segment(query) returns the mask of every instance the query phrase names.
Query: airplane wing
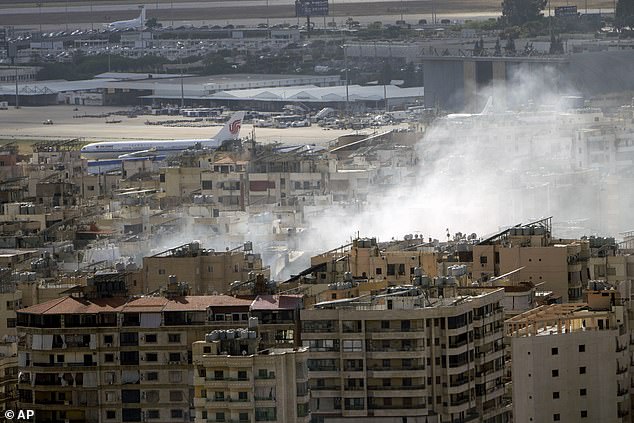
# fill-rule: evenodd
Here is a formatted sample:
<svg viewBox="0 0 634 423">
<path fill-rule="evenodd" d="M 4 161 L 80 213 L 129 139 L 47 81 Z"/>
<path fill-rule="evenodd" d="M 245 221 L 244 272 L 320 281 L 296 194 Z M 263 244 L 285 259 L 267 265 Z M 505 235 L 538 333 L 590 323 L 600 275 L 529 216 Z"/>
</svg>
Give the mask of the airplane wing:
<svg viewBox="0 0 634 423">
<path fill-rule="evenodd" d="M 142 150 L 124 154 L 118 156 L 118 159 L 134 158 L 139 157 L 143 157 L 154 156 L 158 155 L 156 148 L 152 148 L 150 149 Z"/>
</svg>

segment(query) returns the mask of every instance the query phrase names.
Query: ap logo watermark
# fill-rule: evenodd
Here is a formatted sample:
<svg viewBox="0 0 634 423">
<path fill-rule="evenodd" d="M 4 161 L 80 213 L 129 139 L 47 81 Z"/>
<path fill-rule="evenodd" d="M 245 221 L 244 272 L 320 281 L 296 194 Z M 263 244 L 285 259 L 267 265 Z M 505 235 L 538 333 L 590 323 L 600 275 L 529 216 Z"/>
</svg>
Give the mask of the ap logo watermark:
<svg viewBox="0 0 634 423">
<path fill-rule="evenodd" d="M 6 410 L 4 413 L 4 417 L 8 420 L 13 420 L 15 419 L 16 421 L 27 420 L 27 421 L 33 418 L 35 414 L 35 410 Z"/>
</svg>

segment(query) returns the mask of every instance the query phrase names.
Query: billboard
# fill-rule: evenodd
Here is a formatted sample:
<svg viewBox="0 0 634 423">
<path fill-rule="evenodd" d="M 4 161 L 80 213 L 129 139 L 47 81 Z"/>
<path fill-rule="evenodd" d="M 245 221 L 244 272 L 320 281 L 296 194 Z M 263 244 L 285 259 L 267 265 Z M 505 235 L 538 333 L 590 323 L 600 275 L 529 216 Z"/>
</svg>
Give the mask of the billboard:
<svg viewBox="0 0 634 423">
<path fill-rule="evenodd" d="M 328 16 L 328 0 L 296 0 L 295 5 L 296 17 Z"/>
<path fill-rule="evenodd" d="M 555 16 L 559 17 L 560 16 L 576 16 L 577 14 L 577 6 L 562 6 L 558 7 L 555 7 Z"/>
</svg>

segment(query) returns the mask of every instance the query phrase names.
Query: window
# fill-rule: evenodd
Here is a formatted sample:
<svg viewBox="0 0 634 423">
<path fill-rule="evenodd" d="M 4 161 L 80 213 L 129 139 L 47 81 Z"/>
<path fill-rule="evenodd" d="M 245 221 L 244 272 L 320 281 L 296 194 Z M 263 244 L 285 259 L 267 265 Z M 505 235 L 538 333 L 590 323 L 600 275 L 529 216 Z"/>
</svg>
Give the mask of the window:
<svg viewBox="0 0 634 423">
<path fill-rule="evenodd" d="M 122 365 L 138 365 L 139 363 L 139 352 L 137 351 L 121 351 L 120 356 L 120 360 Z"/>
<path fill-rule="evenodd" d="M 116 411 L 114 410 L 107 410 L 106 413 L 106 419 L 115 419 L 116 417 Z"/>
<path fill-rule="evenodd" d="M 141 420 L 141 409 L 139 408 L 123 408 L 122 411 L 122 421 L 125 422 L 140 422 Z"/>
<path fill-rule="evenodd" d="M 382 275 L 382 268 L 376 268 L 375 270 L 375 274 L 378 275 Z"/>
<path fill-rule="evenodd" d="M 560 395 L 559 396 L 559 392 L 553 392 L 552 394 L 552 398 L 555 399 L 559 399 Z"/>
<path fill-rule="evenodd" d="M 585 344 L 582 344 L 578 346 L 578 351 L 581 352 L 585 352 Z"/>
<path fill-rule="evenodd" d="M 247 392 L 239 392 L 238 395 L 238 399 L 242 401 L 246 401 L 248 399 Z"/>
<path fill-rule="evenodd" d="M 169 353 L 169 362 L 180 362 L 181 358 L 181 357 L 180 353 Z"/>
<path fill-rule="evenodd" d="M 158 379 L 158 372 L 147 372 L 146 375 L 146 380 L 149 381 L 157 381 Z"/>
<path fill-rule="evenodd" d="M 15 328 L 16 326 L 16 318 L 7 318 L 7 328 Z"/>
<path fill-rule="evenodd" d="M 560 414 L 556 413 L 558 414 L 553 414 L 553 421 L 560 421 Z"/>
<path fill-rule="evenodd" d="M 246 380 L 248 379 L 247 375 L 247 371 L 238 371 L 238 380 Z"/>
<path fill-rule="evenodd" d="M 178 402 L 183 400 L 183 395 L 182 391 L 170 391 L 169 397 L 171 402 Z"/>
<path fill-rule="evenodd" d="M 180 343 L 181 336 L 179 335 L 181 334 L 168 334 L 168 342 L 173 343 Z"/>
<path fill-rule="evenodd" d="M 390 327 L 390 321 L 388 320 L 382 320 L 381 323 L 381 329 L 389 329 Z"/>
<path fill-rule="evenodd" d="M 387 387 L 391 386 L 391 379 L 387 378 L 383 379 L 382 380 L 382 385 L 383 387 Z"/>
<path fill-rule="evenodd" d="M 390 276 L 394 276 L 396 272 L 396 269 L 395 264 L 388 264 L 387 267 L 387 275 Z"/>
<path fill-rule="evenodd" d="M 112 344 L 114 343 L 114 339 L 113 335 L 104 335 L 103 340 L 105 344 Z"/>
<path fill-rule="evenodd" d="M 581 388 L 579 392 L 580 397 L 581 396 L 585 396 L 587 395 L 587 391 L 586 388 Z"/>
<path fill-rule="evenodd" d="M 213 188 L 213 181 L 207 180 L 203 180 L 202 183 L 202 189 L 205 190 L 209 190 Z"/>
<path fill-rule="evenodd" d="M 481 256 L 480 259 L 480 263 L 483 264 L 487 264 L 488 259 L 487 256 Z"/>
<path fill-rule="evenodd" d="M 359 352 L 363 350 L 363 341 L 361 340 L 344 340 L 343 343 L 343 351 L 346 352 Z"/>
<path fill-rule="evenodd" d="M 158 354 L 156 353 L 146 353 L 146 361 L 151 362 L 157 362 L 158 360 Z"/>
<path fill-rule="evenodd" d="M 183 410 L 179 409 L 172 409 L 170 413 L 172 418 L 182 418 L 183 416 Z"/>
<path fill-rule="evenodd" d="M 217 412 L 216 415 L 216 419 L 215 417 L 216 422 L 224 422 L 225 420 L 225 413 L 223 412 Z"/>
<path fill-rule="evenodd" d="M 138 333 L 134 332 L 122 332 L 120 335 L 120 340 L 121 346 L 138 346 Z"/>
<path fill-rule="evenodd" d="M 551 355 L 558 355 L 558 348 L 554 347 L 556 348 L 551 348 Z"/>
<path fill-rule="evenodd" d="M 110 353 L 104 355 L 104 362 L 109 363 L 115 362 L 114 361 L 114 354 Z"/>
<path fill-rule="evenodd" d="M 239 413 L 239 422 L 248 422 L 250 421 L 248 413 Z"/>
<path fill-rule="evenodd" d="M 217 380 L 223 380 L 224 378 L 224 374 L 222 370 L 218 371 L 217 369 L 215 372 L 214 370 L 214 379 Z M 266 370 L 263 371 L 266 372 Z"/>
<path fill-rule="evenodd" d="M 145 342 L 148 343 L 156 343 L 157 341 L 157 334 L 146 334 L 145 337 Z"/>
<path fill-rule="evenodd" d="M 586 374 L 586 367 L 584 366 L 580 367 L 579 368 L 579 374 Z"/>
<path fill-rule="evenodd" d="M 587 410 L 581 410 L 580 414 L 581 418 L 587 418 L 588 414 Z"/>
<path fill-rule="evenodd" d="M 148 410 L 147 409 L 146 414 L 147 419 L 156 419 L 160 418 L 160 410 Z"/>
<path fill-rule="evenodd" d="M 552 371 L 552 377 L 558 377 L 559 375 L 559 373 L 557 369 L 553 370 Z"/>
<path fill-rule="evenodd" d="M 181 383 L 182 381 L 182 372 L 180 371 L 170 371 L 169 374 L 169 382 L 172 383 Z"/>
</svg>

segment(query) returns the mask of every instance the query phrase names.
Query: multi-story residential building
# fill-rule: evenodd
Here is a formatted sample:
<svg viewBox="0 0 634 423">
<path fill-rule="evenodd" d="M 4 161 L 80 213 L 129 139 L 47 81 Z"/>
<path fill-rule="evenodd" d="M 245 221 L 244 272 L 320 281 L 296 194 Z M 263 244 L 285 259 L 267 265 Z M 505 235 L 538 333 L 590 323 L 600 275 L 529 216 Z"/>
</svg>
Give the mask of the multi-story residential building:
<svg viewBox="0 0 634 423">
<path fill-rule="evenodd" d="M 306 423 L 310 422 L 307 358 L 308 360 L 308 348 L 278 348 L 260 349 L 256 330 L 228 330 L 211 332 L 205 340 L 193 343 L 194 392 L 195 422 L 237 422 L 248 423 L 258 421 L 285 423 Z"/>
<path fill-rule="evenodd" d="M 511 406 L 503 401 L 504 387 L 502 381 L 504 368 L 503 313 L 501 304 L 505 291 L 449 286 L 436 288 L 410 287 L 392 288 L 377 295 L 319 303 L 311 309 L 301 310 L 302 341 L 309 349 L 309 376 L 311 392 L 311 412 L 316 422 L 393 422 L 396 415 L 400 422 L 507 422 Z"/>
<path fill-rule="evenodd" d="M 22 307 L 22 291 L 17 288 L 17 284 L 12 280 L 1 280 L 11 274 L 5 269 L 0 269 L 0 341 L 5 342 L 15 342 L 16 338 L 16 311 Z"/>
<path fill-rule="evenodd" d="M 603 291 L 589 297 L 589 303 L 551 305 L 538 307 L 507 320 L 506 325 L 506 335 L 511 346 L 513 391 L 513 409 L 514 421 L 518 423 L 545 422 L 631 422 L 630 377 L 630 356 L 629 347 L 631 340 L 623 307 L 617 297 L 617 291 Z"/>
<path fill-rule="evenodd" d="M 3 416 L 5 410 L 16 410 L 18 396 L 17 393 L 18 367 L 16 350 L 17 344 L 14 342 L 0 342 L 0 412 Z"/>
<path fill-rule="evenodd" d="M 169 286 L 168 297 L 104 297 L 108 292 L 90 285 L 90 296 L 64 297 L 18 310 L 18 352 L 20 408 L 36 410 L 39 422 L 138 422 L 142 421 L 173 422 L 189 421 L 193 415 L 192 362 L 192 344 L 214 329 L 247 327 L 251 318 L 256 316 L 263 324 L 260 329 L 269 343 L 263 344 L 263 349 L 277 344 L 276 336 L 297 336 L 297 319 L 302 300 L 298 297 L 272 296 L 241 298 L 222 295 L 210 296 L 179 296 L 182 286 Z M 295 338 L 279 340 L 283 345 L 292 346 L 296 344 Z"/>
<path fill-rule="evenodd" d="M 390 248 L 389 243 L 378 245 L 376 238 L 356 238 L 352 243 L 316 256 L 311 257 L 311 267 L 322 265 L 314 271 L 319 283 L 330 283 L 341 282 L 345 271 L 350 271 L 353 276 L 378 281 L 385 281 L 388 285 L 405 284 L 410 283 L 414 274 L 414 269 L 420 268 L 424 274 L 430 277 L 437 277 L 437 260 L 438 256 L 432 249 L 418 248 L 418 240 L 404 241 L 410 245 L 404 245 L 397 248 Z"/>
<path fill-rule="evenodd" d="M 473 263 L 472 276 L 474 280 L 484 282 L 489 278 L 499 276 L 513 271 L 517 271 L 512 278 L 521 281 L 544 284 L 542 288 L 548 290 L 561 297 L 563 302 L 581 300 L 582 290 L 588 279 L 588 269 L 587 265 L 590 254 L 589 242 L 585 240 L 556 239 L 551 236 L 551 217 L 526 225 L 519 225 L 502 231 L 473 246 Z"/>
<path fill-rule="evenodd" d="M 261 256 L 251 250 L 251 243 L 246 243 L 238 249 L 227 251 L 218 251 L 202 248 L 198 242 L 192 242 L 151 256 L 143 258 L 142 278 L 143 282 L 143 293 L 151 292 L 166 286 L 170 275 L 176 275 L 179 281 L 187 282 L 192 293 L 198 295 L 228 292 L 230 284 L 235 281 L 246 281 L 254 278 L 255 273 L 263 274 L 266 278 L 270 277 L 268 267 L 263 266 Z"/>
</svg>

